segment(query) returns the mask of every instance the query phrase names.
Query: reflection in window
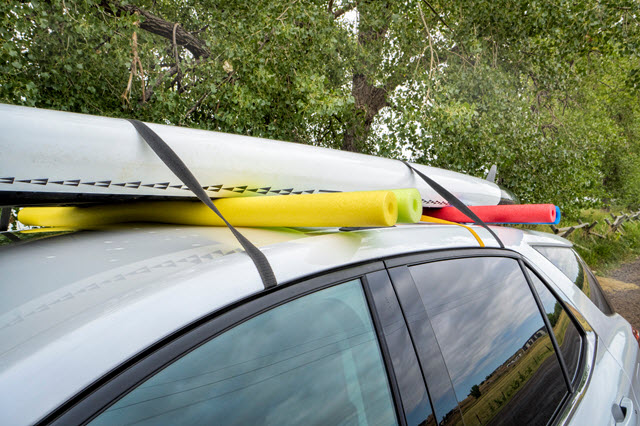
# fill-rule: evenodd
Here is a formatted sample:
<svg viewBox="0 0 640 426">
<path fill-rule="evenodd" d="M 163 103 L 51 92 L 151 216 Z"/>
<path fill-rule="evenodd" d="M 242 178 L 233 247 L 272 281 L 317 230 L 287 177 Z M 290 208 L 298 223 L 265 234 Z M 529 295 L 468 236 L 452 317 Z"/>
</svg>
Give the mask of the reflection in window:
<svg viewBox="0 0 640 426">
<path fill-rule="evenodd" d="M 545 313 L 548 318 L 563 356 L 568 372 L 570 378 L 574 378 L 578 367 L 582 343 L 580 333 L 571 320 L 567 313 L 555 297 L 535 274 L 529 270 L 528 273 L 541 300 Z"/>
<path fill-rule="evenodd" d="M 186 355 L 145 382 L 95 419 L 94 424 L 275 424 L 396 424 L 395 412 L 377 340 L 359 279 L 289 302 L 242 323 Z"/>
<path fill-rule="evenodd" d="M 535 249 L 565 274 L 583 293 L 588 296 L 600 310 L 605 314 L 610 315 L 614 313 L 601 288 L 593 276 L 585 270 L 584 263 L 576 252 L 572 248 L 568 247 L 534 246 Z"/>
<path fill-rule="evenodd" d="M 410 268 L 440 345 L 457 397 L 462 417 L 457 410 L 449 411 L 443 424 L 546 424 L 567 392 L 566 385 L 545 324 L 517 260 L 502 258 L 466 258 L 428 263 Z M 433 406 L 439 419 L 441 407 Z"/>
<path fill-rule="evenodd" d="M 591 291 L 588 280 L 586 278 L 585 272 L 581 265 L 576 255 L 570 247 L 554 247 L 536 246 L 535 249 L 539 252 L 559 269 L 579 288 L 589 297 L 591 297 Z"/>
</svg>

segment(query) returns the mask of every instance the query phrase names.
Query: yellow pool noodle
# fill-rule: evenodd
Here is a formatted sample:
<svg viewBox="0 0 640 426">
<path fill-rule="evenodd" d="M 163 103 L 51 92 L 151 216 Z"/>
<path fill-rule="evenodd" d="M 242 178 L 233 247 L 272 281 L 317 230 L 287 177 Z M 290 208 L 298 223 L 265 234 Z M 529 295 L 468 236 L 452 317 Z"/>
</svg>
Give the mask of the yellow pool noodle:
<svg viewBox="0 0 640 426">
<path fill-rule="evenodd" d="M 396 195 L 391 191 L 351 192 L 217 199 L 214 203 L 228 221 L 235 226 L 260 227 L 354 227 L 394 226 L 398 216 L 398 207 Z M 127 222 L 156 222 L 189 225 L 225 226 L 221 219 L 204 204 L 198 201 L 160 201 L 81 207 L 41 207 L 23 208 L 18 215 L 18 220 L 26 225 L 47 226 L 85 227 Z"/>
<path fill-rule="evenodd" d="M 396 196 L 398 204 L 398 223 L 416 223 L 420 221 L 422 214 L 422 199 L 419 191 L 414 188 L 410 188 L 406 189 L 397 189 L 392 191 Z"/>
</svg>

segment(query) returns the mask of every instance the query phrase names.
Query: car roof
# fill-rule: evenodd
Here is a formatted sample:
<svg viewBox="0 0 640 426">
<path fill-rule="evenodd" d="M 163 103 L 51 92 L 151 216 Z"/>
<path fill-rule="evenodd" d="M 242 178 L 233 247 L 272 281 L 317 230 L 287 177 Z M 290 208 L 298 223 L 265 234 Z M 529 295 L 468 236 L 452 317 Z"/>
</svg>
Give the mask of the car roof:
<svg viewBox="0 0 640 426">
<path fill-rule="evenodd" d="M 0 247 L 0 264 L 4 278 L 0 286 L 3 297 L 0 301 L 0 385 L 5 389 L 14 389 L 15 398 L 0 398 L 0 411 L 17 423 L 33 423 L 100 377 L 152 344 L 210 313 L 264 290 L 258 271 L 227 228 L 156 225 L 123 225 L 64 233 L 53 237 L 24 241 Z M 329 270 L 396 255 L 433 250 L 480 246 L 474 236 L 462 226 L 417 224 L 385 228 L 342 231 L 335 229 L 269 229 L 241 228 L 243 234 L 265 253 L 280 285 Z M 508 228 L 496 228 L 506 247 L 516 249 L 521 243 L 568 244 L 566 240 L 547 234 L 530 233 Z M 499 246 L 484 228 L 473 228 L 489 248 Z"/>
</svg>

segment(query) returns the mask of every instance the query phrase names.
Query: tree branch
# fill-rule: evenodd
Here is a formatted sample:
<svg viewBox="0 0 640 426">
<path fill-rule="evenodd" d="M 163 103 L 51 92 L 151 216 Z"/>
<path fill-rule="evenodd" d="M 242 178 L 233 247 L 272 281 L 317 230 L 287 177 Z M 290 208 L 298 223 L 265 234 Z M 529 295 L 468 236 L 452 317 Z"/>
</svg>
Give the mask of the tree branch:
<svg viewBox="0 0 640 426">
<path fill-rule="evenodd" d="M 434 50 L 432 37 L 428 26 L 425 19 L 422 8 L 418 2 L 418 7 L 421 19 L 425 28 L 428 37 L 430 53 L 430 64 L 429 77 L 432 77 L 435 70 L 435 65 Z M 439 57 L 438 60 L 439 63 Z M 417 71 L 417 65 L 416 68 Z"/>
<path fill-rule="evenodd" d="M 348 12 L 356 8 L 357 5 L 355 4 L 356 3 L 352 4 L 343 8 L 339 9 L 334 12 L 333 11 L 334 19 L 336 19 Z"/>
<path fill-rule="evenodd" d="M 182 126 L 184 122 L 202 103 L 207 96 L 211 94 L 211 90 L 207 90 L 195 103 L 187 112 L 184 117 L 180 120 L 179 125 Z M 219 84 L 216 85 L 216 89 L 218 89 L 227 83 L 233 83 L 234 79 L 235 71 L 231 71 Z M 217 113 L 217 109 L 219 106 L 219 100 L 216 109 L 214 114 Z"/>
<path fill-rule="evenodd" d="M 155 90 L 164 82 L 166 78 L 176 75 L 179 71 L 179 65 L 175 65 L 167 70 L 161 73 L 154 83 L 147 86 L 145 93 L 145 97 L 147 101 L 153 96 Z M 193 62 L 192 66 L 184 70 L 185 73 L 188 72 L 204 61 L 205 58 L 201 58 Z"/>
<path fill-rule="evenodd" d="M 327 8 L 327 12 L 329 13 L 333 13 L 333 8 L 334 0 L 329 0 L 329 2 Z"/>
<path fill-rule="evenodd" d="M 130 73 L 127 86 L 124 92 L 121 97 L 129 106 L 129 97 L 131 92 L 133 77 L 139 74 L 141 78 L 141 83 L 142 95 L 141 104 L 146 102 L 145 94 L 146 92 L 144 78 L 144 71 L 140 60 L 138 55 L 137 42 L 137 33 L 134 31 L 132 35 L 132 53 L 133 55 L 130 69 Z"/>
<path fill-rule="evenodd" d="M 272 28 L 270 32 L 264 36 L 262 41 L 259 43 L 258 48 L 258 52 L 260 52 L 271 39 L 271 37 L 273 34 L 275 30 L 275 26 L 274 28 Z"/>
<path fill-rule="evenodd" d="M 179 27 L 179 23 L 175 23 L 173 27 L 172 34 L 172 38 L 173 46 L 175 61 L 175 65 L 177 68 L 177 74 L 176 76 L 178 87 L 179 92 L 181 88 L 181 82 L 182 74 L 180 68 L 180 60 L 178 51 L 178 47 L 176 37 L 177 28 Z"/>
<path fill-rule="evenodd" d="M 141 29 L 165 38 L 172 44 L 173 55 L 175 60 L 175 64 L 160 74 L 153 84 L 149 84 L 143 91 L 140 103 L 144 103 L 150 100 L 153 95 L 155 90 L 169 77 L 177 75 L 178 84 L 181 84 L 180 80 L 183 73 L 188 71 L 180 69 L 180 59 L 178 53 L 178 45 L 182 46 L 192 53 L 195 57 L 195 61 L 190 69 L 198 65 L 211 55 L 210 51 L 206 46 L 205 42 L 196 37 L 195 34 L 205 30 L 207 26 L 190 33 L 177 23 L 170 22 L 155 15 L 137 6 L 127 4 L 123 5 L 119 3 L 108 0 L 102 0 L 99 6 L 107 13 L 112 14 L 119 15 L 123 13 L 128 14 L 136 14 L 141 15 L 144 19 L 138 24 Z M 140 70 L 142 74 L 142 67 L 140 63 Z"/>
<path fill-rule="evenodd" d="M 112 3 L 107 0 L 103 0 L 101 5 L 107 12 L 111 12 L 111 5 L 115 6 L 118 11 L 130 14 L 139 13 L 144 19 L 140 24 L 140 28 L 169 40 L 173 40 L 173 31 L 174 23 L 167 21 L 137 6 L 131 5 L 122 5 L 118 3 Z M 210 57 L 210 52 L 205 43 L 196 37 L 179 26 L 177 29 L 175 38 L 178 44 L 183 46 L 193 54 L 196 59 Z"/>
<path fill-rule="evenodd" d="M 159 75 L 159 76 L 153 84 L 148 85 L 145 91 L 145 96 L 146 100 L 150 100 L 153 95 L 156 88 L 168 77 L 175 75 L 178 71 L 178 67 L 174 65 L 174 66 Z"/>
<path fill-rule="evenodd" d="M 195 35 L 205 31 L 209 28 L 209 24 L 208 24 L 203 27 L 203 28 L 189 32 L 193 35 Z"/>
<path fill-rule="evenodd" d="M 179 125 L 182 126 L 185 120 L 199 107 L 206 97 L 211 93 L 208 89 L 196 102 L 187 112 L 184 117 L 180 120 Z"/>
<path fill-rule="evenodd" d="M 427 0 L 422 0 L 430 9 L 440 22 L 451 31 L 453 32 L 453 30 L 451 28 L 444 20 L 434 8 Z"/>
</svg>

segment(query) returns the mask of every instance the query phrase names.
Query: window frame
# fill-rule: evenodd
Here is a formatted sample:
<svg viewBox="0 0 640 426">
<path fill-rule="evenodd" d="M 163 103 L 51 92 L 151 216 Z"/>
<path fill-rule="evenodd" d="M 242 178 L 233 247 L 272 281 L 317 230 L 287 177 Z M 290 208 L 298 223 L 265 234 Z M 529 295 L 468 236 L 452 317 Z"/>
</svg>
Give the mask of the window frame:
<svg viewBox="0 0 640 426">
<path fill-rule="evenodd" d="M 559 296 L 558 292 L 553 289 L 542 276 L 530 263 L 523 261 L 521 266 L 528 282 L 534 293 L 537 300 L 538 306 L 549 329 L 552 330 L 547 317 L 545 313 L 543 305 L 532 281 L 528 274 L 528 270 L 535 275 L 560 304 L 567 315 L 582 337 L 582 341 L 580 357 L 574 378 L 566 377 L 570 380 L 572 393 L 576 392 L 577 380 L 584 368 L 588 342 L 588 333 L 590 329 L 585 329 L 586 320 L 581 315 L 579 319 L 575 316 L 580 314 L 575 309 L 569 306 L 563 298 Z M 554 335 L 553 340 L 557 343 Z"/>
<path fill-rule="evenodd" d="M 369 280 L 390 280 L 382 261 L 376 260 L 368 263 L 338 269 L 297 280 L 254 294 L 209 314 L 177 331 L 136 355 L 102 377 L 41 420 L 38 424 L 64 425 L 69 424 L 86 424 L 95 418 L 146 380 L 182 357 L 230 329 L 267 311 L 297 299 L 327 288 L 342 284 L 355 279 L 360 279 L 366 303 L 368 307 L 376 334 L 398 424 L 406 425 L 401 395 L 392 361 L 393 357 L 386 342 L 378 314 L 375 308 L 369 286 Z"/>
<path fill-rule="evenodd" d="M 404 406 L 409 404 L 414 399 L 417 390 L 416 385 L 422 385 L 424 392 L 420 401 L 425 400 L 435 421 L 432 399 L 426 382 L 422 373 L 422 367 L 403 312 L 396 292 L 390 279 L 389 270 L 385 270 L 366 275 L 364 279 L 365 294 L 368 300 L 375 326 L 381 346 L 387 351 L 382 354 L 389 357 L 390 369 L 395 372 L 394 366 L 396 362 L 400 368 L 394 377 L 401 403 L 397 411 L 402 414 L 400 424 L 407 425 L 407 414 L 404 410 Z M 411 371 L 420 371 L 417 375 L 405 374 Z M 395 333 L 394 341 L 388 341 L 387 336 L 390 340 Z M 398 340 L 405 341 L 398 344 Z"/>
<path fill-rule="evenodd" d="M 591 379 L 598 347 L 598 340 L 594 331 L 580 312 L 579 312 L 567 302 L 566 297 L 560 295 L 548 282 L 540 268 L 523 256 L 521 256 L 521 260 L 527 268 L 537 276 L 537 277 L 552 294 L 561 305 L 582 336 L 582 344 L 580 360 L 574 377 L 572 382 L 573 392 L 568 395 L 562 405 L 556 413 L 554 421 L 557 424 L 566 424 L 573 415 L 575 409 L 583 398 L 589 385 Z M 536 251 L 540 255 L 553 266 L 556 267 L 545 257 Z M 545 246 L 559 247 L 559 245 L 553 245 L 549 244 Z M 541 313 L 545 312 L 541 304 L 540 305 Z"/>
<path fill-rule="evenodd" d="M 398 279 L 411 279 L 415 287 L 415 282 L 409 271 L 409 267 L 438 261 L 483 257 L 487 258 L 494 257 L 515 259 L 518 263 L 522 273 L 533 296 L 544 323 L 548 330 L 567 387 L 567 391 L 548 423 L 559 423 L 569 418 L 572 409 L 582 397 L 591 376 L 596 340 L 591 329 L 585 330 L 582 324 L 587 324 L 583 317 L 580 322 L 574 315 L 580 315 L 574 309 L 570 309 L 564 298 L 559 295 L 542 276 L 537 268 L 521 254 L 509 249 L 484 249 L 446 249 L 430 252 L 396 256 L 384 261 L 390 275 L 394 289 L 398 284 Z M 539 296 L 526 269 L 535 274 L 561 305 L 580 334 L 582 341 L 579 363 L 574 378 L 569 378 L 566 364 L 546 315 Z M 403 316 L 407 301 L 403 301 L 397 288 L 396 293 L 403 309 Z M 426 380 L 428 373 L 425 365 L 420 362 Z M 415 346 L 415 338 L 413 330 L 408 326 Z M 420 360 L 420 352 L 417 347 L 415 349 Z M 585 379 L 585 371 L 588 367 L 588 371 Z M 405 323 L 409 323 L 405 315 Z M 426 381 L 428 388 L 430 382 Z"/>
</svg>

